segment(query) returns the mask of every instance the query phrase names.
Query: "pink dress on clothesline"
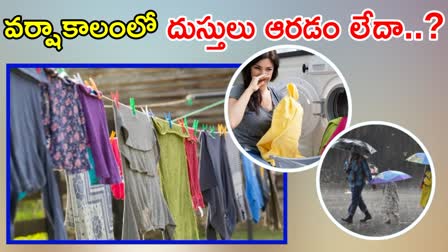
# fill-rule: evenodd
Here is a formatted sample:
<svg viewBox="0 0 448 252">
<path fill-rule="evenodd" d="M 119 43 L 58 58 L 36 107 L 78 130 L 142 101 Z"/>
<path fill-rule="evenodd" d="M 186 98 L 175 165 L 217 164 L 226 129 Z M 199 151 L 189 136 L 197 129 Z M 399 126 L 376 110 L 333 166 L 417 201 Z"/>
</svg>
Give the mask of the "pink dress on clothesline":
<svg viewBox="0 0 448 252">
<path fill-rule="evenodd" d="M 110 144 L 111 144 L 114 156 L 119 168 L 119 173 L 122 178 L 123 175 L 123 170 L 122 166 L 120 153 L 118 145 L 118 139 L 116 138 L 111 138 L 110 140 Z M 120 200 L 124 200 L 125 195 L 124 192 L 124 183 L 123 181 L 119 183 L 111 185 L 112 194 L 114 198 Z"/>
</svg>

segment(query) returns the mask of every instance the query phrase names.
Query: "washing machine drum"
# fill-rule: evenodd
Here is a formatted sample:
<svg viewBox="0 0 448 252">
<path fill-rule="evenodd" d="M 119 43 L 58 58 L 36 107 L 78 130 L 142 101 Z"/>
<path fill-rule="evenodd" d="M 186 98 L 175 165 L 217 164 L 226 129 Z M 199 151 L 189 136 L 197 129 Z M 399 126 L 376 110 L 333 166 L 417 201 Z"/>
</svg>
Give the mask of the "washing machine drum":
<svg viewBox="0 0 448 252">
<path fill-rule="evenodd" d="M 343 84 L 339 78 L 335 78 L 327 83 L 321 96 L 323 101 L 325 101 L 323 104 L 323 108 L 324 112 L 323 117 L 325 117 L 328 121 L 340 117 L 344 117 L 348 116 L 349 109 L 348 102 L 347 94 Z"/>
</svg>

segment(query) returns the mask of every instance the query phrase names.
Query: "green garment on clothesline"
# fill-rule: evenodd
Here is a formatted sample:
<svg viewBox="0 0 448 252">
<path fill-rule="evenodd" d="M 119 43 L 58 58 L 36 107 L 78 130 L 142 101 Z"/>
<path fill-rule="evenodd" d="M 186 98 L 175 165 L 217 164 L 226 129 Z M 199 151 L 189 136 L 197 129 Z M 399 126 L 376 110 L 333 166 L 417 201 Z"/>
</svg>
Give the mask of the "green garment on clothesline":
<svg viewBox="0 0 448 252">
<path fill-rule="evenodd" d="M 160 147 L 160 159 L 159 164 L 162 189 L 169 208 L 176 224 L 174 239 L 188 240 L 195 239 L 199 239 L 196 218 L 193 208 L 189 184 L 187 162 L 185 151 L 184 138 L 188 137 L 187 133 L 183 131 L 181 127 L 173 123 L 171 129 L 167 121 L 157 118 L 153 118 L 154 124 L 157 131 L 158 142 Z"/>
</svg>

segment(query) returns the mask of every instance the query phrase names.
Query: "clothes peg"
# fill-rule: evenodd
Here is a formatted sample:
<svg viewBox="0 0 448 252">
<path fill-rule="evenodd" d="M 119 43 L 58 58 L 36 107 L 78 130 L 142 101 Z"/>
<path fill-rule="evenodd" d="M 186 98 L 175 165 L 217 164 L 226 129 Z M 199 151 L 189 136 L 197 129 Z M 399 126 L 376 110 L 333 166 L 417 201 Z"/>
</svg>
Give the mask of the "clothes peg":
<svg viewBox="0 0 448 252">
<path fill-rule="evenodd" d="M 110 139 L 113 139 L 114 138 L 116 134 L 114 130 L 113 129 L 110 135 Z"/>
<path fill-rule="evenodd" d="M 145 105 L 144 109 L 142 105 L 141 108 L 141 109 L 144 115 L 145 114 L 147 116 L 148 120 L 151 120 L 152 115 L 152 111 L 151 114 L 149 113 L 148 109 L 148 105 Z"/>
<path fill-rule="evenodd" d="M 168 112 L 168 119 L 170 128 L 172 128 L 172 121 L 171 112 Z"/>
<path fill-rule="evenodd" d="M 187 130 L 189 126 L 188 125 L 188 121 L 187 117 L 184 117 L 184 125 Z"/>
<path fill-rule="evenodd" d="M 184 127 L 184 123 L 182 119 L 178 119 L 177 121 L 177 125 L 178 123 L 179 125 L 182 129 L 183 132 Z"/>
<path fill-rule="evenodd" d="M 221 124 L 217 124 L 217 133 L 220 135 L 222 135 L 221 126 Z"/>
<path fill-rule="evenodd" d="M 204 215 L 204 213 L 201 207 L 198 207 L 200 213 L 201 219 Z"/>
<path fill-rule="evenodd" d="M 84 85 L 90 88 L 91 91 L 95 91 L 94 87 L 93 86 L 90 81 L 91 80 L 84 80 Z"/>
<path fill-rule="evenodd" d="M 90 82 L 90 84 L 92 88 L 96 93 L 99 99 L 101 99 L 102 94 L 101 91 L 99 91 L 95 82 L 92 78 L 89 78 Z"/>
<path fill-rule="evenodd" d="M 149 114 L 148 105 L 145 105 L 145 114 L 149 117 L 153 116 Z M 152 110 L 151 113 L 152 115 Z"/>
<path fill-rule="evenodd" d="M 169 124 L 170 128 L 172 128 L 172 127 L 171 112 L 167 112 L 169 113 L 164 113 L 165 120 L 167 120 Z"/>
<path fill-rule="evenodd" d="M 209 133 L 212 134 L 215 132 L 215 127 L 214 126 L 210 126 L 209 129 Z"/>
<path fill-rule="evenodd" d="M 192 106 L 193 104 L 193 100 L 191 96 L 187 96 L 186 101 L 186 102 L 188 106 Z"/>
<path fill-rule="evenodd" d="M 119 107 L 119 95 L 118 91 L 115 91 L 115 93 L 112 92 L 110 93 L 111 97 L 115 104 L 118 109 Z"/>
<path fill-rule="evenodd" d="M 95 82 L 92 78 L 89 78 L 90 82 L 90 83 L 92 87 L 95 91 L 98 91 L 98 89 Z"/>
<path fill-rule="evenodd" d="M 227 133 L 226 128 L 226 126 L 222 124 L 221 125 L 221 129 L 222 135 L 225 135 Z"/>
<path fill-rule="evenodd" d="M 64 68 L 56 68 L 56 71 L 59 77 L 62 78 L 68 77 L 67 73 L 66 73 Z"/>
<path fill-rule="evenodd" d="M 97 96 L 97 92 L 96 91 L 94 87 L 93 89 L 93 85 L 92 85 L 89 80 L 84 80 L 84 86 L 85 84 L 88 88 L 89 86 L 90 93 L 89 91 L 90 95 L 95 96 Z"/>
<path fill-rule="evenodd" d="M 130 97 L 130 105 L 132 112 L 132 113 L 135 117 L 136 114 L 135 101 L 134 97 Z"/>
<path fill-rule="evenodd" d="M 193 127 L 195 135 L 197 132 L 197 131 L 199 124 L 199 120 L 196 120 L 196 118 L 193 122 Z"/>
<path fill-rule="evenodd" d="M 42 70 L 42 68 L 36 68 L 37 75 L 38 74 L 40 74 Z"/>
<path fill-rule="evenodd" d="M 202 124 L 201 127 L 203 131 L 206 131 L 208 127 L 206 124 Z"/>
<path fill-rule="evenodd" d="M 223 125 L 223 134 L 226 135 L 227 134 L 227 130 L 226 125 Z"/>
<path fill-rule="evenodd" d="M 77 72 L 74 76 L 76 80 L 80 83 L 84 83 L 83 82 L 81 75 L 78 73 Z"/>
<path fill-rule="evenodd" d="M 215 132 L 215 128 L 216 127 L 212 126 L 207 127 L 209 128 L 209 135 L 213 138 L 215 138 L 214 134 Z"/>
<path fill-rule="evenodd" d="M 154 114 L 151 109 L 148 108 L 148 105 L 145 105 L 145 114 L 149 117 L 153 117 L 154 115 Z"/>
</svg>

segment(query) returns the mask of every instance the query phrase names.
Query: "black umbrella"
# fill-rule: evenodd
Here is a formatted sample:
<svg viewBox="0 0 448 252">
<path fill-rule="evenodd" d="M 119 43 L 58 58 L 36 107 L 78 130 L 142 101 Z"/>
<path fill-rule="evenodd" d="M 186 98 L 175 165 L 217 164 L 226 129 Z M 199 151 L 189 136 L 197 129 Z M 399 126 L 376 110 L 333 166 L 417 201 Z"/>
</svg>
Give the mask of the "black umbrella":
<svg viewBox="0 0 448 252">
<path fill-rule="evenodd" d="M 339 138 L 336 142 L 332 147 L 338 149 L 350 152 L 355 152 L 360 154 L 364 156 L 369 156 L 375 153 L 376 151 L 371 145 L 363 141 L 355 139 Z"/>
</svg>

